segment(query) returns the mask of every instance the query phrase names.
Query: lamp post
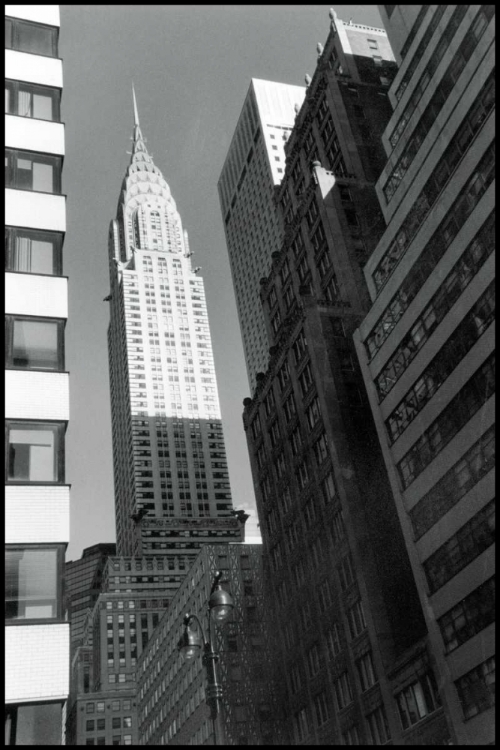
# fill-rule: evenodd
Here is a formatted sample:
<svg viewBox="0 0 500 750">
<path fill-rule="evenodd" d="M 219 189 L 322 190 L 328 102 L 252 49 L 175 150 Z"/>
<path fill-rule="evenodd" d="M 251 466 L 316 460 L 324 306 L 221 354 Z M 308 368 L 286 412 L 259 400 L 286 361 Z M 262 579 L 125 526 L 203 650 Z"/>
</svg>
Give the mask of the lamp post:
<svg viewBox="0 0 500 750">
<path fill-rule="evenodd" d="M 184 631 L 178 643 L 178 650 L 186 661 L 191 660 L 203 652 L 203 662 L 207 675 L 207 687 L 206 694 L 213 724 L 215 745 L 226 745 L 225 736 L 221 713 L 222 703 L 222 687 L 218 681 L 217 666 L 219 655 L 213 650 L 214 638 L 212 631 L 212 622 L 223 623 L 229 616 L 233 608 L 232 596 L 223 589 L 220 583 L 222 572 L 218 571 L 215 576 L 212 586 L 208 603 L 208 638 L 205 637 L 204 630 L 199 618 L 194 614 L 185 614 L 184 619 Z"/>
</svg>

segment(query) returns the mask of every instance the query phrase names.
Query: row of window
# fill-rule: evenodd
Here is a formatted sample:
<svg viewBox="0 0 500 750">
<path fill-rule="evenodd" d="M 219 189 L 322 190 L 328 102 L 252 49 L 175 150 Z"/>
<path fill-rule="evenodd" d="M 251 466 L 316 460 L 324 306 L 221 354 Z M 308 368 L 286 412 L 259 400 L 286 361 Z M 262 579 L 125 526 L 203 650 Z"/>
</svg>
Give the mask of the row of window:
<svg viewBox="0 0 500 750">
<path fill-rule="evenodd" d="M 481 170 L 478 168 L 466 185 L 444 219 L 427 244 L 418 260 L 418 264 L 412 268 L 365 342 L 369 356 L 374 357 L 438 263 L 460 230 L 486 190 L 487 184 L 483 189 L 477 181 L 478 177 L 482 181 Z M 493 211 L 484 223 L 482 227 L 467 249 L 466 253 L 471 253 L 472 258 L 489 255 L 495 245 L 494 240 L 495 216 Z"/>
<path fill-rule="evenodd" d="M 122 736 L 120 735 L 113 736 L 111 743 L 113 745 L 132 745 L 132 734 L 127 734 Z M 106 745 L 106 737 L 102 736 L 95 738 L 86 738 L 85 744 L 86 746 L 99 745 Z"/>
<path fill-rule="evenodd" d="M 398 468 L 403 486 L 405 490 L 414 480 L 486 402 L 495 391 L 495 357 L 494 352 L 478 369 L 406 454 L 398 464 Z"/>
<path fill-rule="evenodd" d="M 422 37 L 420 42 L 416 49 L 404 75 L 398 87 L 394 93 L 398 102 L 401 99 L 420 61 L 427 50 L 431 39 L 448 5 L 439 5 L 435 11 L 425 32 Z M 390 143 L 394 147 L 395 143 Z"/>
<path fill-rule="evenodd" d="M 395 351 L 374 381 L 380 400 L 384 399 L 437 327 L 451 309 L 457 300 L 493 251 L 494 245 L 492 234 L 495 222 L 488 220 L 465 250 L 410 330 L 403 338 Z M 417 273 L 422 274 L 422 282 L 426 277 L 423 273 L 424 269 L 419 261 Z M 407 307 L 414 297 L 406 295 L 405 300 Z M 398 294 L 404 294 L 405 284 Z"/>
<path fill-rule="evenodd" d="M 429 593 L 433 594 L 448 581 L 493 544 L 495 537 L 495 499 L 493 499 L 476 514 L 424 562 L 423 566 L 429 586 Z"/>
<path fill-rule="evenodd" d="M 439 186 L 456 167 L 486 120 L 488 115 L 495 105 L 495 83 L 493 73 L 485 84 L 467 113 L 457 132 L 454 136 L 440 161 L 438 168 L 433 174 L 435 184 L 434 189 L 440 189 Z M 468 59 L 464 56 L 459 59 L 461 63 L 458 69 L 454 64 L 450 71 L 441 82 L 420 120 L 416 129 L 388 179 L 383 189 L 386 201 L 390 201 L 416 156 L 426 137 L 434 124 L 439 113 Z M 468 54 L 473 54 L 471 49 Z"/>
<path fill-rule="evenodd" d="M 455 682 L 465 719 L 469 719 L 481 713 L 495 705 L 495 655 L 480 664 Z"/>
<path fill-rule="evenodd" d="M 493 281 L 445 343 L 438 353 L 415 382 L 398 405 L 392 412 L 386 421 L 386 426 L 389 437 L 393 443 L 397 440 L 430 400 L 441 386 L 476 343 L 494 319 L 495 305 L 495 292 Z"/>
<path fill-rule="evenodd" d="M 414 480 L 486 402 L 495 391 L 495 357 L 494 352 L 478 369 L 406 454 L 398 464 L 398 468 L 403 486 L 405 490 Z"/>
<path fill-rule="evenodd" d="M 390 142 L 393 148 L 398 142 L 436 70 L 446 51 L 455 35 L 460 24 L 469 6 L 463 5 L 457 7 L 450 19 L 445 31 L 441 36 L 437 45 L 416 85 L 414 90 L 405 107 L 403 113 L 395 127 L 390 137 Z M 435 24 L 436 16 L 439 22 L 439 13 L 436 13 L 428 30 Z M 455 56 L 451 63 L 450 67 L 454 66 Z M 403 80 L 407 80 L 408 72 L 404 76 Z M 443 14 L 445 6 L 441 6 Z M 398 90 L 401 91 L 401 84 Z"/>
<path fill-rule="evenodd" d="M 385 744 L 391 737 L 384 708 L 381 706 L 366 716 L 370 744 L 377 745 Z M 298 743 L 302 743 L 309 735 L 312 728 L 307 708 L 303 706 L 294 716 L 294 726 L 295 738 Z M 323 691 L 317 695 L 313 701 L 315 722 L 318 727 L 325 723 L 330 715 L 326 695 Z M 335 682 L 335 693 L 337 705 L 340 700 L 347 700 L 351 702 L 352 698 L 346 672 Z M 361 744 L 357 727 L 353 725 L 343 732 L 343 738 L 344 744 Z"/>
<path fill-rule="evenodd" d="M 493 576 L 486 581 L 464 598 L 460 602 L 438 619 L 438 623 L 441 631 L 446 653 L 450 653 L 495 621 L 495 577 Z"/>
<path fill-rule="evenodd" d="M 441 173 L 441 161 L 428 180 L 377 266 L 372 276 L 377 292 L 384 286 L 430 213 L 440 192 L 449 178 L 447 168 Z M 488 148 L 457 199 L 454 203 L 441 225 L 440 230 L 444 238 L 447 247 L 474 208 L 480 198 L 494 179 L 495 159 L 495 146 L 493 142 Z"/>
<path fill-rule="evenodd" d="M 128 717 L 111 717 L 111 728 L 115 729 L 128 728 L 132 728 L 132 717 L 130 716 Z M 86 731 L 104 730 L 106 727 L 106 718 L 101 718 L 96 720 L 92 719 L 87 719 L 85 726 Z"/>
</svg>

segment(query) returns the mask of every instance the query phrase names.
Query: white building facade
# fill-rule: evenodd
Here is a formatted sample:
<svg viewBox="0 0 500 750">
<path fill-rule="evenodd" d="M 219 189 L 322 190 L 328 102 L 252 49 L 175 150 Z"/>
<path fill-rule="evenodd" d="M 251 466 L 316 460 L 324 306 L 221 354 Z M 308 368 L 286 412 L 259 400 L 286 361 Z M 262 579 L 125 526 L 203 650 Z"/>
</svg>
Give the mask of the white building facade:
<svg viewBox="0 0 500 750">
<path fill-rule="evenodd" d="M 116 217 L 111 223 L 109 241 L 111 319 L 108 334 L 117 535 L 117 553 L 127 556 L 171 553 L 170 570 L 182 578 L 195 557 L 202 541 L 240 541 L 242 527 L 233 512 L 203 281 L 191 263 L 188 239 L 168 185 L 146 150 L 140 126 L 134 94 L 135 121 L 132 156 L 122 186 Z"/>
<path fill-rule="evenodd" d="M 60 102 L 62 90 L 62 61 L 58 58 L 59 5 L 6 5 L 6 309 L 6 470 L 5 517 L 6 539 L 6 637 L 5 664 L 6 744 L 39 745 L 61 744 L 62 716 L 69 690 L 69 625 L 64 619 L 62 597 L 65 552 L 69 539 L 69 485 L 65 483 L 64 444 L 69 415 L 69 379 L 64 360 L 64 331 L 68 313 L 67 278 L 63 275 L 62 252 L 65 231 L 66 199 L 61 190 L 61 174 L 64 151 L 64 126 L 60 121 Z"/>
<path fill-rule="evenodd" d="M 305 94 L 304 87 L 256 79 L 252 79 L 218 183 L 219 196 L 233 281 L 248 377 L 251 391 L 256 387 L 255 373 L 267 370 L 269 345 L 259 293 L 259 280 L 269 274 L 273 252 L 279 251 L 283 237 L 283 230 L 273 202 L 274 187 L 280 184 L 285 170 L 284 145 L 293 127 L 296 111 L 302 104 Z"/>
</svg>

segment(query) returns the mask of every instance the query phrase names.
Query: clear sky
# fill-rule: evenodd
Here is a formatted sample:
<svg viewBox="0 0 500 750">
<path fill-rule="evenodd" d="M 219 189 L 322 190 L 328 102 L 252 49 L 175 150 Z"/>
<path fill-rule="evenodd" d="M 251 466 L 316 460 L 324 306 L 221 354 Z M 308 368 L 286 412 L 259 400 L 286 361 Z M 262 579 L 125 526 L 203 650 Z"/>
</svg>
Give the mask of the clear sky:
<svg viewBox="0 0 500 750">
<path fill-rule="evenodd" d="M 115 216 L 121 184 L 129 158 L 133 121 L 131 84 L 134 80 L 142 129 L 151 155 L 169 184 L 188 235 L 195 265 L 201 265 L 205 286 L 234 506 L 248 511 L 247 538 L 259 535 L 246 441 L 242 423 L 243 399 L 250 395 L 217 192 L 218 178 L 252 77 L 303 86 L 305 74 L 315 72 L 317 42 L 324 44 L 329 32 L 329 5 L 131 5 L 117 6 L 97 5 L 61 5 L 60 55 L 63 59 L 64 85 L 61 116 L 66 125 L 66 154 L 63 171 L 63 190 L 67 197 L 67 230 L 64 248 L 64 273 L 69 276 L 69 319 L 66 330 L 66 365 L 70 373 L 70 417 L 66 445 L 66 479 L 71 485 L 71 537 L 66 560 L 77 559 L 85 546 L 115 540 L 111 431 L 107 345 L 108 305 L 101 300 L 109 293 L 107 238 L 110 220 Z M 335 5 L 340 19 L 381 27 L 381 20 L 376 6 Z"/>
</svg>

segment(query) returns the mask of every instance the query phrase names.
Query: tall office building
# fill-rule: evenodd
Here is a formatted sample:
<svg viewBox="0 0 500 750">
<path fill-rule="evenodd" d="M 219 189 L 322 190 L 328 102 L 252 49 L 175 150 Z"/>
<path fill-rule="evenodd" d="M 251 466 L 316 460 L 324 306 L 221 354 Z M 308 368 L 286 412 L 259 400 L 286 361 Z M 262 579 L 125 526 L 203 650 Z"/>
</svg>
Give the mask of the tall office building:
<svg viewBox="0 0 500 750">
<path fill-rule="evenodd" d="M 6 452 L 5 527 L 6 545 L 5 668 L 6 744 L 33 745 L 62 744 L 62 716 L 69 689 L 69 625 L 64 619 L 62 588 L 65 552 L 69 539 L 69 485 L 65 484 L 64 463 L 65 434 L 69 416 L 69 377 L 64 364 L 64 332 L 68 311 L 68 279 L 63 276 L 62 249 L 66 224 L 65 196 L 61 193 L 61 172 L 64 153 L 64 126 L 60 121 L 60 101 L 62 89 L 62 62 L 58 57 L 59 7 L 55 5 L 6 5 L 6 303 Z"/>
<path fill-rule="evenodd" d="M 203 283 L 197 268 L 192 269 L 188 239 L 169 187 L 147 151 L 140 127 L 134 93 L 134 124 L 132 155 L 122 186 L 115 220 L 111 222 L 109 239 L 110 301 L 111 318 L 108 332 L 117 541 L 118 554 L 128 556 L 170 553 L 180 582 L 185 573 L 184 560 L 193 561 L 201 544 L 206 542 L 239 541 L 242 535 L 242 525 L 233 512 Z"/>
<path fill-rule="evenodd" d="M 440 679 L 440 690 L 456 744 L 488 744 L 494 741 L 495 648 L 494 643 L 494 370 L 494 148 L 494 5 L 388 5 L 379 6 L 400 66 L 389 93 L 394 110 L 383 136 L 388 161 L 377 183 L 377 193 L 388 227 L 364 269 L 372 304 L 355 337 L 366 386 L 429 633 L 429 643 Z"/>
<path fill-rule="evenodd" d="M 67 744 L 86 745 L 137 744 L 136 663 L 179 586 L 174 576 L 173 583 L 168 574 L 168 557 L 139 558 L 108 557 L 103 571 L 100 592 L 92 610 L 88 610 L 83 630 L 82 645 L 76 649 L 71 666 L 71 689 L 68 703 Z"/>
<path fill-rule="evenodd" d="M 244 416 L 264 547 L 266 588 L 276 650 L 282 665 L 282 702 L 296 744 L 443 744 L 450 738 L 439 689 L 439 678 L 427 645 L 426 627 L 351 336 L 369 309 L 370 301 L 362 269 L 386 227 L 373 187 L 386 161 L 380 137 L 392 112 L 386 91 L 397 70 L 385 31 L 343 21 L 332 12 L 331 30 L 287 144 L 285 175 L 276 196 L 286 224 L 283 244 L 260 288 L 271 354 L 267 370 L 258 376 L 253 398 L 245 400 Z"/>
<path fill-rule="evenodd" d="M 218 183 L 219 196 L 241 331 L 248 378 L 251 390 L 255 387 L 257 373 L 266 369 L 268 357 L 268 344 L 262 308 L 259 296 L 259 280 L 270 272 L 272 253 L 279 250 L 282 241 L 283 227 L 278 213 L 273 208 L 273 191 L 283 178 L 285 166 L 284 146 L 293 126 L 296 110 L 303 102 L 305 91 L 303 87 L 256 79 L 252 79 Z"/>
<path fill-rule="evenodd" d="M 65 607 L 71 627 L 71 648 L 72 652 L 83 643 L 84 624 L 89 610 L 93 609 L 96 600 L 101 590 L 102 576 L 108 557 L 116 554 L 116 544 L 112 543 L 94 545 L 83 550 L 81 559 L 73 561 L 68 561 L 65 566 Z"/>
</svg>

